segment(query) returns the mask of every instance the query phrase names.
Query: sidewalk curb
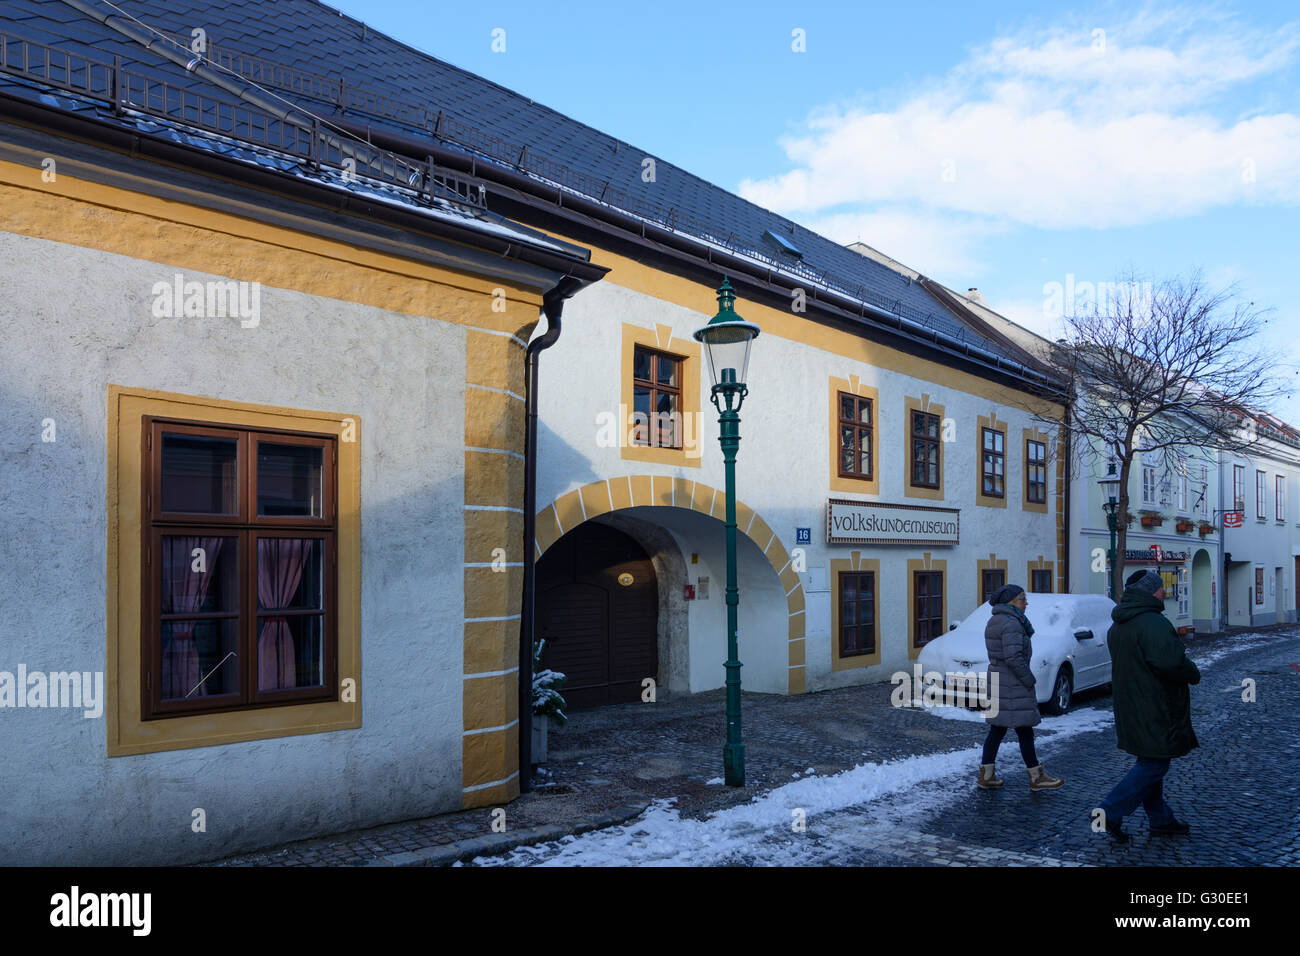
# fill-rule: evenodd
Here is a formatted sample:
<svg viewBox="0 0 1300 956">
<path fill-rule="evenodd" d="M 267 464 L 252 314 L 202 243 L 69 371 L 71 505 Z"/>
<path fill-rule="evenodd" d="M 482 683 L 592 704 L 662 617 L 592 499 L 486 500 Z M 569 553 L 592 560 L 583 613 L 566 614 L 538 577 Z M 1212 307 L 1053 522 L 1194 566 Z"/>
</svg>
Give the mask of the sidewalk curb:
<svg viewBox="0 0 1300 956">
<path fill-rule="evenodd" d="M 620 805 L 608 811 L 585 816 L 568 825 L 550 824 L 504 833 L 495 833 L 480 837 L 380 857 L 365 865 L 392 867 L 433 866 L 447 866 L 479 856 L 501 855 L 521 846 L 555 841 L 571 835 L 576 835 L 621 824 L 640 816 L 650 805 L 649 800 Z"/>
</svg>

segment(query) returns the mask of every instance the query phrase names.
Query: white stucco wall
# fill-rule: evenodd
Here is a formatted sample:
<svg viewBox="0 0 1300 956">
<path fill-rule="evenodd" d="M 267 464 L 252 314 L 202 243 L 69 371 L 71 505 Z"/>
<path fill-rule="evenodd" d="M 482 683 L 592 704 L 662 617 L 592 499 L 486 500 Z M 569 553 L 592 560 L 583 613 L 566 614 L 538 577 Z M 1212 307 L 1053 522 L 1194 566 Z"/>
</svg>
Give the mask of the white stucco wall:
<svg viewBox="0 0 1300 956">
<path fill-rule="evenodd" d="M 882 665 L 831 673 L 830 592 L 810 593 L 806 653 L 808 690 L 883 679 L 908 664 L 907 562 L 929 549 L 934 559 L 947 560 L 949 620 L 961 619 L 977 605 L 977 561 L 993 552 L 1008 562 L 1008 581 L 1025 584 L 1027 562 L 1039 557 L 1056 562 L 1055 465 L 1048 465 L 1048 514 L 1023 511 L 1023 429 L 1033 425 L 1030 414 L 936 382 L 922 381 L 764 332 L 754 343 L 749 374 L 751 390 L 741 411 L 741 443 L 737 463 L 737 496 L 771 525 L 787 549 L 796 548 L 796 527 L 812 528 L 812 544 L 805 547 L 808 567 L 827 569 L 831 558 L 847 558 L 854 549 L 882 561 L 878 629 L 884 643 Z M 667 324 L 676 338 L 686 339 L 712 315 L 715 302 L 709 289 L 700 286 L 700 312 L 620 286 L 615 272 L 567 303 L 561 339 L 541 356 L 538 506 L 540 510 L 568 491 L 595 480 L 625 475 L 673 475 L 722 489 L 725 484 L 716 413 L 708 401 L 708 371 L 701 368 L 702 455 L 700 468 L 676 467 L 623 459 L 618 447 L 600 447 L 597 415 L 620 411 L 622 322 L 648 329 Z M 828 496 L 960 508 L 961 544 L 955 547 L 827 545 L 824 514 Z M 829 490 L 829 378 L 852 375 L 878 389 L 880 496 L 846 494 Z M 931 501 L 904 497 L 904 397 L 928 393 L 956 424 L 954 439 L 943 450 L 946 501 Z M 1007 508 L 976 506 L 978 418 L 993 411 L 1007 425 Z M 748 627 L 746 643 L 781 649 L 773 668 L 788 668 L 788 619 L 783 612 L 758 621 L 766 636 L 760 642 Z M 746 687 L 755 687 L 761 665 L 749 651 L 743 652 Z M 725 569 L 720 554 L 710 573 L 714 589 L 720 589 Z M 747 583 L 742 566 L 741 607 L 745 607 Z M 749 319 L 742 299 L 736 310 Z"/>
<path fill-rule="evenodd" d="M 1224 531 L 1224 550 L 1233 556 L 1229 586 L 1231 625 L 1265 625 L 1296 620 L 1295 557 L 1300 554 L 1300 519 L 1296 497 L 1300 484 L 1300 450 L 1261 436 L 1260 442 L 1243 454 L 1223 454 L 1221 478 L 1225 489 L 1225 507 L 1232 507 L 1233 467 L 1238 464 L 1245 468 L 1244 511 L 1242 526 Z M 1264 504 L 1265 518 L 1258 517 L 1256 470 L 1265 472 Z M 1280 475 L 1285 483 L 1284 519 L 1276 518 L 1276 481 Z M 1262 604 L 1256 598 L 1256 568 L 1263 570 Z"/>
<path fill-rule="evenodd" d="M 0 391 L 6 429 L 0 471 L 5 504 L 0 517 L 0 669 L 106 671 L 106 389 L 110 383 L 244 402 L 358 414 L 361 424 L 362 728 L 108 759 L 105 722 L 71 710 L 0 709 L 0 746 L 6 757 L 6 796 L 0 803 L 0 864 L 173 863 L 213 857 L 301 837 L 458 808 L 461 794 L 464 330 L 453 324 L 263 287 L 260 326 L 245 330 L 236 319 L 154 319 L 150 311 L 152 283 L 171 280 L 177 269 L 116 255 L 0 232 L 0 334 Z M 191 832 L 192 809 L 205 809 L 207 833 Z M 45 418 L 56 421 L 57 441 L 40 440 Z"/>
</svg>

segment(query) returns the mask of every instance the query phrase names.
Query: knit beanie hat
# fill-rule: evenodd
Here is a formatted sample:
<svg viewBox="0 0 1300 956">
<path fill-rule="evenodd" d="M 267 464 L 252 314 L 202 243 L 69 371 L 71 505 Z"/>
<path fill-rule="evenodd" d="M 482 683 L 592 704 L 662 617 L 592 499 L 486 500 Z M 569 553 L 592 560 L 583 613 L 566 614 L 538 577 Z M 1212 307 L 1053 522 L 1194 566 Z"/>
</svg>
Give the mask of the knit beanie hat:
<svg viewBox="0 0 1300 956">
<path fill-rule="evenodd" d="M 1164 581 L 1159 573 L 1151 569 L 1146 569 L 1134 573 L 1125 582 L 1126 588 L 1132 588 L 1152 595 L 1158 590 L 1164 586 Z"/>
<path fill-rule="evenodd" d="M 1007 604 L 1018 595 L 1024 592 L 1024 589 L 1014 584 L 1008 584 L 1000 588 L 991 595 L 989 602 L 992 605 Z"/>
</svg>

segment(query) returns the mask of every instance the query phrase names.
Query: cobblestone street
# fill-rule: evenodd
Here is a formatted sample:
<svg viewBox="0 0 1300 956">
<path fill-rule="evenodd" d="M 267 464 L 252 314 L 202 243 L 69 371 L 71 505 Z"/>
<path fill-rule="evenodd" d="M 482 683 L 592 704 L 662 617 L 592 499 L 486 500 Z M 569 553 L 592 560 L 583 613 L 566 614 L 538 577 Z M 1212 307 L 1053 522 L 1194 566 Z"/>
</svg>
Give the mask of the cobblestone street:
<svg viewBox="0 0 1300 956">
<path fill-rule="evenodd" d="M 647 704 L 628 704 L 576 712 L 566 726 L 550 731 L 550 758 L 538 776 L 536 790 L 505 806 L 507 832 L 493 834 L 491 809 L 471 810 L 296 843 L 220 861 L 217 865 L 399 865 L 413 863 L 415 854 L 469 845 L 468 860 L 526 829 L 554 840 L 498 857 L 478 856 L 476 864 L 563 862 L 581 847 L 606 845 L 608 854 L 632 863 L 672 855 L 655 849 L 662 825 L 710 841 L 709 823 L 761 801 L 779 805 L 780 824 L 739 826 L 740 839 L 701 850 L 698 862 L 888 865 L 1294 865 L 1300 862 L 1300 782 L 1293 770 L 1300 745 L 1300 670 L 1300 627 L 1192 640 L 1188 652 L 1202 667 L 1203 679 L 1192 691 L 1193 721 L 1201 746 L 1173 764 L 1166 782 L 1166 799 L 1193 830 L 1189 837 L 1151 837 L 1141 810 L 1124 823 L 1133 843 L 1119 848 L 1089 830 L 1089 814 L 1133 760 L 1115 747 L 1109 692 L 1082 693 L 1066 717 L 1045 719 L 1038 729 L 1038 751 L 1049 770 L 1067 780 L 1059 791 L 1031 794 L 1013 738 L 1004 743 L 997 763 L 1006 788 L 986 793 L 973 787 L 984 723 L 889 705 L 893 685 L 884 683 L 800 696 L 745 695 L 744 709 L 747 770 L 745 788 L 722 786 L 723 694 L 719 691 Z M 837 794 L 824 810 L 808 807 L 805 832 L 793 833 L 789 820 L 810 788 L 824 784 Z M 852 789 L 869 769 L 875 791 L 858 800 Z M 1255 680 L 1256 702 L 1242 702 L 1242 680 Z M 608 826 L 647 804 L 651 809 L 625 826 Z"/>
<path fill-rule="evenodd" d="M 729 853 L 721 862 L 744 865 L 778 862 L 814 865 L 1005 865 L 1092 866 L 1293 865 L 1300 863 L 1300 782 L 1293 770 L 1300 745 L 1297 723 L 1300 674 L 1290 663 L 1300 658 L 1300 631 L 1294 628 L 1246 637 L 1229 644 L 1199 643 L 1188 649 L 1202 664 L 1203 680 L 1192 692 L 1193 719 L 1201 747 L 1174 763 L 1165 784 L 1166 799 L 1193 831 L 1186 837 L 1152 836 L 1141 810 L 1124 824 L 1134 840 L 1119 848 L 1089 828 L 1091 810 L 1130 766 L 1133 758 L 1115 748 L 1109 693 L 1083 695 L 1066 718 L 1046 718 L 1039 728 L 1039 754 L 1051 771 L 1067 780 L 1061 791 L 1030 793 L 1014 742 L 1004 745 L 998 760 L 1005 789 L 986 793 L 972 786 L 983 724 L 941 718 L 916 710 L 888 708 L 870 714 L 875 747 L 865 751 L 872 760 L 934 753 L 934 734 L 944 738 L 944 749 L 969 748 L 958 772 L 943 773 L 881 798 L 808 817 L 804 833 L 785 824 L 751 831 L 752 847 Z M 617 843 L 621 831 L 630 835 L 633 847 L 655 862 L 655 829 L 631 825 L 585 836 L 569 844 L 521 849 L 502 862 L 583 862 L 583 844 Z M 793 729 L 783 739 L 819 756 L 829 741 L 812 742 Z M 1093 714 L 1093 725 L 1068 734 L 1053 729 Z M 1255 681 L 1255 702 L 1242 701 L 1244 679 Z M 642 857 L 628 853 L 627 862 L 639 862 Z"/>
</svg>

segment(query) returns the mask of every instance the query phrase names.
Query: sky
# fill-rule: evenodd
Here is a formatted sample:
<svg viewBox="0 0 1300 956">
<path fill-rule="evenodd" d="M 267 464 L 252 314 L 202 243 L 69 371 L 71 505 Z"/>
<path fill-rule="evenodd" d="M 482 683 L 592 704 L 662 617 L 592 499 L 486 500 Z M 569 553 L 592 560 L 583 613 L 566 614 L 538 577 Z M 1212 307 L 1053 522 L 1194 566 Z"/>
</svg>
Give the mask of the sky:
<svg viewBox="0 0 1300 956">
<path fill-rule="evenodd" d="M 429 6 L 426 0 L 333 0 L 333 6 L 429 54 L 504 85 L 846 244 L 860 240 L 954 289 L 978 288 L 991 307 L 1039 333 L 1057 337 L 1066 290 L 1131 274 L 1154 282 L 1199 271 L 1212 288 L 1235 283 L 1242 302 L 1269 311 L 1268 335 L 1289 392 L 1272 410 L 1300 427 L 1300 7 L 1293 0 L 1209 3 L 1053 3 L 1040 0 L 868 2 L 618 3 L 572 0 L 561 7 L 510 2 Z"/>
</svg>

